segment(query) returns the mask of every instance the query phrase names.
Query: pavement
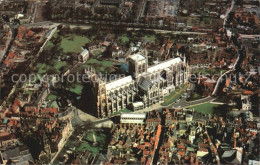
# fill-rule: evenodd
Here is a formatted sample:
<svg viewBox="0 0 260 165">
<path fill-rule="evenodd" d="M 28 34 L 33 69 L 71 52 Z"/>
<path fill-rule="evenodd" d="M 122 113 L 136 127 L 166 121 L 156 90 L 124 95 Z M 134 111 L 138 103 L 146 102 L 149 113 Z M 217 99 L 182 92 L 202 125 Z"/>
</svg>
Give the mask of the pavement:
<svg viewBox="0 0 260 165">
<path fill-rule="evenodd" d="M 61 23 L 56 23 L 49 21 L 42 21 L 44 22 L 31 23 L 27 24 L 23 24 L 24 26 L 28 28 L 37 27 L 48 28 L 52 28 L 56 27 Z"/>
<path fill-rule="evenodd" d="M 99 119 L 82 111 L 80 109 L 76 109 L 76 111 L 77 115 L 75 116 L 78 116 L 79 119 L 84 122 L 89 121 L 94 122 L 99 120 Z"/>
</svg>

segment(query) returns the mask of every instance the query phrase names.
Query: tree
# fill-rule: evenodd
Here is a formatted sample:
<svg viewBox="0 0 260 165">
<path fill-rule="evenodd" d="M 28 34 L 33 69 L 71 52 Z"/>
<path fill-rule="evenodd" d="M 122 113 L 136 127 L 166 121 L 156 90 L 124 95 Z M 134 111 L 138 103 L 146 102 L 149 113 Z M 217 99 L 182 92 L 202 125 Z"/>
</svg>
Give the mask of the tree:
<svg viewBox="0 0 260 165">
<path fill-rule="evenodd" d="M 53 37 L 51 40 L 51 42 L 55 45 L 57 45 L 61 43 L 62 39 L 59 35 L 57 37 Z"/>
<path fill-rule="evenodd" d="M 60 73 L 53 67 L 52 67 L 50 68 L 45 72 L 49 75 L 56 74 Z"/>
<path fill-rule="evenodd" d="M 219 116 L 226 118 L 227 116 L 231 110 L 231 106 L 228 105 L 230 104 L 224 104 L 213 108 L 213 113 L 218 115 Z"/>
<path fill-rule="evenodd" d="M 75 29 L 74 27 L 74 32 L 79 35 L 80 33 L 81 35 L 82 29 L 80 27 L 76 27 Z"/>
</svg>

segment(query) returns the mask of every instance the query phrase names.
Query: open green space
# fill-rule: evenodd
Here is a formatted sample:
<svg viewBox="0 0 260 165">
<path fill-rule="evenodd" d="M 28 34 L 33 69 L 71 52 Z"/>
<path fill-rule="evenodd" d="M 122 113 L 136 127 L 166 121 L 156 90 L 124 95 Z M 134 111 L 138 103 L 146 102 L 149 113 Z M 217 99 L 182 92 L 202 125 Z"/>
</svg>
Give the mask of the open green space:
<svg viewBox="0 0 260 165">
<path fill-rule="evenodd" d="M 100 132 L 96 132 L 92 131 L 94 132 L 87 132 L 84 138 L 82 139 L 83 143 L 81 143 L 79 147 L 75 150 L 79 152 L 89 151 L 94 154 L 98 154 L 102 152 L 104 150 L 106 141 L 106 135 L 104 133 Z M 95 138 L 96 140 L 96 145 L 93 145 L 94 141 L 93 139 Z M 94 133 L 94 137 L 93 135 Z"/>
<path fill-rule="evenodd" d="M 49 107 L 54 108 L 59 108 L 59 107 L 56 101 L 52 101 Z"/>
<path fill-rule="evenodd" d="M 67 62 L 63 61 L 54 60 L 53 59 L 52 64 L 44 63 L 40 63 L 42 62 L 37 63 L 36 67 L 37 69 L 37 73 L 39 74 L 43 74 L 47 72 L 48 72 L 49 68 L 50 69 L 54 70 L 54 72 L 58 73 L 62 72 L 59 70 L 63 67 L 65 67 L 64 70 L 68 69 L 69 66 Z"/>
<path fill-rule="evenodd" d="M 58 45 L 59 46 L 62 48 L 64 53 L 72 52 L 73 53 L 78 53 L 82 52 L 82 51 L 81 47 L 85 45 L 85 44 L 90 42 L 90 39 L 85 36 L 83 36 L 75 34 L 69 34 L 66 36 L 60 36 L 61 38 L 61 43 L 59 44 Z M 57 45 L 54 45 L 54 44 L 51 39 L 50 41 L 47 42 L 44 49 L 48 49 L 53 47 Z M 58 37 L 58 32 L 56 31 L 53 36 L 52 38 L 54 38 Z"/>
<path fill-rule="evenodd" d="M 82 52 L 82 51 L 81 47 L 85 45 L 85 44 L 90 42 L 90 38 L 89 40 L 88 38 L 84 36 L 80 36 L 75 34 L 71 34 L 70 36 L 66 37 L 62 37 L 61 46 L 61 47 L 65 53 L 71 52 L 78 53 Z"/>
<path fill-rule="evenodd" d="M 48 95 L 47 100 L 51 100 L 52 101 L 56 100 L 57 96 L 53 94 L 49 94 L 51 95 Z"/>
<path fill-rule="evenodd" d="M 93 50 L 93 54 L 96 56 L 103 54 L 101 53 L 103 52 L 97 49 L 95 50 Z"/>
<path fill-rule="evenodd" d="M 128 42 L 129 42 L 129 37 L 128 39 L 127 35 L 122 35 L 121 38 L 122 43 L 125 44 Z"/>
<path fill-rule="evenodd" d="M 73 85 L 70 89 L 69 87 L 69 91 L 70 91 L 79 95 L 81 94 L 83 87 L 83 85 L 76 83 L 78 84 Z"/>
<path fill-rule="evenodd" d="M 32 95 L 33 93 L 33 91 L 27 90 L 26 91 L 25 89 L 24 94 L 27 94 Z"/>
<path fill-rule="evenodd" d="M 150 42 L 155 41 L 156 38 L 155 35 L 145 35 L 144 39 L 145 37 L 145 41 L 146 40 Z"/>
<path fill-rule="evenodd" d="M 187 89 L 189 84 L 187 82 L 186 84 L 182 84 L 179 89 L 176 90 L 170 93 L 171 94 L 167 96 L 164 98 L 164 102 L 160 105 L 164 106 L 167 106 L 171 104 L 177 100 L 186 90 Z"/>
<path fill-rule="evenodd" d="M 191 107 L 188 108 L 190 109 L 194 109 L 194 111 L 199 112 L 206 114 L 213 114 L 214 112 L 214 108 L 218 107 L 219 106 L 218 104 L 206 103 L 204 104 L 198 105 Z"/>
<path fill-rule="evenodd" d="M 219 69 L 212 68 L 208 69 L 199 69 L 193 72 L 196 74 L 196 73 L 200 73 L 205 75 L 208 74 L 212 75 L 213 74 L 219 74 L 220 75 L 227 71 L 228 70 L 223 69 Z"/>
<path fill-rule="evenodd" d="M 41 74 L 46 73 L 46 72 L 48 68 L 48 66 L 46 64 L 42 63 L 37 63 L 36 68 L 37 66 L 38 72 L 38 74 Z"/>
<path fill-rule="evenodd" d="M 60 61 L 56 60 L 55 59 L 54 64 L 55 69 L 59 70 L 60 68 L 67 65 L 67 62 L 63 61 Z"/>
<path fill-rule="evenodd" d="M 89 60 L 85 63 L 81 65 L 72 72 L 74 73 L 79 72 L 86 68 L 90 67 L 91 65 L 97 72 L 106 73 L 110 73 L 114 71 L 113 66 L 116 64 L 112 61 L 102 61 L 95 59 L 94 60 L 93 58 Z"/>
</svg>

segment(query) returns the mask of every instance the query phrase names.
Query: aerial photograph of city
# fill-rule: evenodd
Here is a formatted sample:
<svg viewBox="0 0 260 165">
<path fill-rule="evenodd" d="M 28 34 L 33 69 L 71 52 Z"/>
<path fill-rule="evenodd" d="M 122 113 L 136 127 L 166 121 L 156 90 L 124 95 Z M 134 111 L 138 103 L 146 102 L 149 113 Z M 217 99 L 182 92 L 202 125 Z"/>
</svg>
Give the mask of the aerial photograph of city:
<svg viewBox="0 0 260 165">
<path fill-rule="evenodd" d="M 142 165 L 190 165 L 222 165 L 231 164 L 260 165 L 260 50 L 260 0 L 0 0 L 0 165 L 29 165 L 34 164 L 67 165 Z"/>
</svg>

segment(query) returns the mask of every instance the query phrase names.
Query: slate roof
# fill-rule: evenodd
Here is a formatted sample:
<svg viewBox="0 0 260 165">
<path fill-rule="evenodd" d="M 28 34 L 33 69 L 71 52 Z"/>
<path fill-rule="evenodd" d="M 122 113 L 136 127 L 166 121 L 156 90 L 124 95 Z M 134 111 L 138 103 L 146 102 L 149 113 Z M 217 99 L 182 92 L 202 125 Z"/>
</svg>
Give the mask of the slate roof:
<svg viewBox="0 0 260 165">
<path fill-rule="evenodd" d="M 152 82 L 143 77 L 141 77 L 138 85 L 139 87 L 140 88 L 145 91 L 148 91 L 152 86 Z"/>
</svg>

